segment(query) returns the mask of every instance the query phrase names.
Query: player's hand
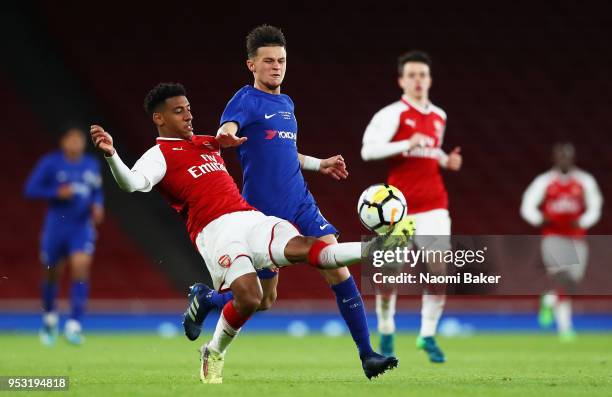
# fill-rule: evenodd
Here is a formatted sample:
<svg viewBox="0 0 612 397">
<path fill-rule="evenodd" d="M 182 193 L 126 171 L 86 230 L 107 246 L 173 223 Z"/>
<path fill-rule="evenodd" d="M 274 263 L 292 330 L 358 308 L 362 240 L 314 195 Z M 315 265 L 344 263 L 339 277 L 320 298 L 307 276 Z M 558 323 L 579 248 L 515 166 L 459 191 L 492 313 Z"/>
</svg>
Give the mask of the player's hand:
<svg viewBox="0 0 612 397">
<path fill-rule="evenodd" d="M 92 218 L 93 223 L 97 226 L 101 224 L 104 220 L 105 213 L 104 208 L 103 206 L 96 204 L 95 204 L 91 206 Z"/>
<path fill-rule="evenodd" d="M 58 189 L 57 193 L 57 197 L 61 200 L 69 200 L 73 197 L 74 193 L 72 186 L 68 184 L 62 184 Z"/>
<path fill-rule="evenodd" d="M 459 171 L 461 169 L 462 165 L 462 155 L 460 154 L 461 148 L 459 147 L 455 147 L 449 154 L 447 159 L 446 168 L 449 170 L 455 171 Z"/>
<path fill-rule="evenodd" d="M 429 136 L 422 133 L 417 132 L 412 135 L 413 136 L 409 139 L 410 147 L 411 149 L 417 147 L 433 146 L 434 142 L 432 138 Z"/>
<path fill-rule="evenodd" d="M 337 155 L 326 159 L 321 160 L 319 172 L 325 175 L 328 175 L 337 180 L 346 179 L 348 176 L 348 172 L 346 168 L 346 163 L 341 155 Z"/>
<path fill-rule="evenodd" d="M 215 138 L 221 146 L 225 148 L 230 147 L 235 147 L 240 145 L 246 141 L 248 137 L 237 137 L 236 135 L 224 130 L 219 130 Z"/>
<path fill-rule="evenodd" d="M 92 140 L 95 146 L 96 147 L 103 152 L 106 156 L 110 157 L 115 153 L 115 149 L 113 145 L 113 140 L 111 135 L 107 132 L 101 126 L 97 125 L 90 125 L 90 132 Z"/>
</svg>

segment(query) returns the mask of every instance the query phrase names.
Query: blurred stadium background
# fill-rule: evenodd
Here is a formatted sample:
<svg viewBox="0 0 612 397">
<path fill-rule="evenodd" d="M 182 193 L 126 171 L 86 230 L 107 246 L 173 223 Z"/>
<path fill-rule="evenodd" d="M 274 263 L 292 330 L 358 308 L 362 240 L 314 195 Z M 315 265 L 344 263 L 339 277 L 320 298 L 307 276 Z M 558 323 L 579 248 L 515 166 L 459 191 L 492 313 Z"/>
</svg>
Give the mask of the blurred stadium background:
<svg viewBox="0 0 612 397">
<path fill-rule="evenodd" d="M 417 48 L 427 51 L 434 57 L 432 100 L 450 114 L 444 148 L 462 147 L 466 164 L 460 174 L 445 174 L 455 234 L 537 234 L 519 216 L 520 196 L 533 177 L 550 166 L 550 148 L 556 141 L 572 141 L 577 147 L 578 164 L 596 176 L 605 200 L 602 219 L 591 233 L 612 234 L 612 186 L 609 175 L 612 164 L 612 121 L 608 107 L 612 100 L 612 56 L 608 42 L 612 34 L 611 8 L 604 3 L 570 1 L 548 2 L 432 2 L 406 3 L 378 2 L 374 5 L 338 3 L 298 5 L 292 2 L 236 4 L 222 10 L 206 4 L 120 4 L 73 2 L 60 5 L 50 1 L 3 5 L 0 20 L 3 54 L 0 61 L 0 101 L 3 111 L 2 167 L 6 172 L 3 182 L 0 257 L 0 332 L 35 332 L 40 325 L 38 240 L 45 204 L 23 200 L 23 183 L 38 157 L 56 147 L 60 126 L 67 121 L 102 124 L 114 134 L 123 157 L 129 164 L 152 145 L 156 134 L 141 105 L 145 92 L 160 81 L 179 81 L 186 86 L 195 114 L 194 126 L 199 133 L 215 133 L 224 104 L 238 88 L 252 81 L 245 67 L 244 35 L 253 27 L 265 22 L 282 28 L 288 39 L 288 73 L 282 90 L 293 97 L 300 126 L 299 151 L 319 157 L 340 153 L 346 158 L 351 176 L 343 183 L 307 174 L 309 185 L 323 212 L 342 232 L 342 241 L 357 239 L 364 232 L 355 213 L 356 197 L 367 186 L 385 179 L 385 162 L 364 163 L 359 156 L 363 131 L 374 112 L 400 96 L 396 83 L 396 57 L 404 51 Z M 184 226 L 157 194 L 126 194 L 119 191 L 105 168 L 107 218 L 101 229 L 93 267 L 91 299 L 84 325 L 86 331 L 155 331 L 164 321 L 179 327 L 188 286 L 195 281 L 209 281 L 203 262 L 190 245 Z M 286 331 L 294 319 L 293 330 L 343 332 L 331 291 L 312 269 L 298 267 L 281 271 L 278 301 L 272 311 L 256 315 L 248 330 Z M 441 330 L 535 331 L 538 296 L 450 297 Z M 612 331 L 612 296 L 579 296 L 575 300 L 576 330 Z M 419 297 L 403 297 L 399 303 L 398 327 L 403 331 L 417 330 Z M 242 178 L 236 157 L 230 150 L 224 155 L 237 182 Z M 367 297 L 368 307 L 373 314 L 373 297 Z M 60 296 L 66 298 L 65 284 Z"/>
</svg>

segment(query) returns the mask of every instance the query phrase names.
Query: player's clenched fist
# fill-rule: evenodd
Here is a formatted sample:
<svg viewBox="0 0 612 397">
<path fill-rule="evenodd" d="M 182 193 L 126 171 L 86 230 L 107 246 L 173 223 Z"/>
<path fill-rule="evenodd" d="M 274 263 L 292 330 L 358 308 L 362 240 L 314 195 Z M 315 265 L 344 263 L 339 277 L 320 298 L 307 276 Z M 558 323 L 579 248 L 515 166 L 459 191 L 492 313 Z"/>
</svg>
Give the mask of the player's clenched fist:
<svg viewBox="0 0 612 397">
<path fill-rule="evenodd" d="M 97 125 L 91 125 L 90 130 L 91 137 L 93 142 L 95 146 L 103 152 L 107 156 L 111 156 L 115 153 L 115 149 L 113 145 L 113 140 L 111 135 L 107 132 L 101 126 Z"/>
<path fill-rule="evenodd" d="M 460 152 L 461 151 L 460 147 L 456 147 L 449 153 L 446 168 L 453 171 L 458 171 L 461 169 L 462 163 L 462 156 Z"/>
</svg>

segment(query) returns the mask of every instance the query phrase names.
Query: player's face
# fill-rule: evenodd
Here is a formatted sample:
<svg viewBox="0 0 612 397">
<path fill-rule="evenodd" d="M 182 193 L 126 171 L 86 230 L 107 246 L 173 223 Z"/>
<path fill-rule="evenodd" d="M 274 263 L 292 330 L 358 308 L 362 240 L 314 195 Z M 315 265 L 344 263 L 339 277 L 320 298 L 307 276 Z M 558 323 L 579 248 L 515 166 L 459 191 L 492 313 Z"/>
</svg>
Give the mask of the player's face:
<svg viewBox="0 0 612 397">
<path fill-rule="evenodd" d="M 553 150 L 553 164 L 563 172 L 568 172 L 574 165 L 574 150 L 573 146 L 569 145 L 556 145 Z"/>
<path fill-rule="evenodd" d="M 247 60 L 247 66 L 254 76 L 256 85 L 262 86 L 271 91 L 278 91 L 285 75 L 286 67 L 286 51 L 284 47 L 280 46 L 271 46 L 267 47 L 259 47 L 255 56 Z"/>
<path fill-rule="evenodd" d="M 430 69 L 427 64 L 419 62 L 406 62 L 403 67 L 403 72 L 398 81 L 399 85 L 403 90 L 405 95 L 416 100 L 428 100 L 428 94 L 432 81 L 430 73 Z"/>
<path fill-rule="evenodd" d="M 193 128 L 192 124 L 193 116 L 191 112 L 191 108 L 189 102 L 185 96 L 177 96 L 175 97 L 167 98 L 163 106 L 160 111 L 153 114 L 153 120 L 158 127 L 161 135 L 167 137 L 188 138 L 193 135 Z"/>
<path fill-rule="evenodd" d="M 85 149 L 86 145 L 86 141 L 85 137 L 84 132 L 79 129 L 70 129 L 65 133 L 60 142 L 61 149 L 65 155 L 69 158 L 76 159 L 81 157 Z"/>
</svg>

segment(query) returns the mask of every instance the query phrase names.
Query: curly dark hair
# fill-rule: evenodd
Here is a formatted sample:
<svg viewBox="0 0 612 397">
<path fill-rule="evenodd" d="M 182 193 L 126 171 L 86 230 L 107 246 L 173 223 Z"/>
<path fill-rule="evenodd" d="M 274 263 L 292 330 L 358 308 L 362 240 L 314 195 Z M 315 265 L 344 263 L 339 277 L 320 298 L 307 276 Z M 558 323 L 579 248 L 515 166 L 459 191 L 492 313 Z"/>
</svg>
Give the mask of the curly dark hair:
<svg viewBox="0 0 612 397">
<path fill-rule="evenodd" d="M 158 106 L 163 103 L 166 99 L 178 96 L 186 96 L 186 91 L 183 85 L 179 83 L 173 83 L 160 83 L 148 92 L 144 100 L 144 109 L 149 115 L 153 114 Z"/>
<path fill-rule="evenodd" d="M 432 62 L 431 57 L 425 52 L 417 50 L 412 51 L 402 54 L 398 59 L 398 74 L 401 76 L 403 72 L 404 65 L 409 62 L 416 62 L 423 63 L 427 65 L 431 68 Z"/>
<path fill-rule="evenodd" d="M 286 40 L 284 34 L 279 28 L 269 25 L 264 24 L 264 25 L 259 26 L 250 31 L 246 38 L 246 48 L 248 57 L 250 58 L 254 57 L 257 53 L 258 48 L 269 46 L 279 46 L 286 47 Z"/>
</svg>

